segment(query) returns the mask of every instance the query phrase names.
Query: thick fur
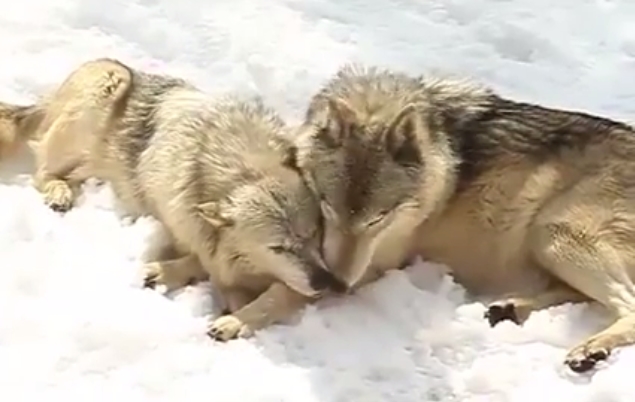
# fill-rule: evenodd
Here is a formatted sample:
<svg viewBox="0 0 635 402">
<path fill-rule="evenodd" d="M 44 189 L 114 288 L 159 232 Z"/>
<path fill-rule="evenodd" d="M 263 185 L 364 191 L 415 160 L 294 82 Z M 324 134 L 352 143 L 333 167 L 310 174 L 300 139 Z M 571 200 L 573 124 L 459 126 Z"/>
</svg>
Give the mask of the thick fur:
<svg viewBox="0 0 635 402">
<path fill-rule="evenodd" d="M 151 262 L 145 266 L 147 285 L 163 284 L 170 290 L 210 277 L 225 296 L 231 314 L 210 321 L 209 334 L 223 341 L 238 336 L 249 336 L 256 330 L 283 319 L 317 296 L 333 283 L 319 252 L 321 234 L 318 203 L 289 158 L 290 143 L 282 138 L 287 129 L 282 120 L 259 100 L 243 100 L 229 96 L 215 100 L 181 79 L 136 71 L 115 60 L 101 59 L 83 64 L 67 78 L 57 90 L 32 108 L 44 116 L 33 134 L 13 134 L 17 138 L 30 138 L 37 160 L 36 185 L 50 206 L 64 211 L 72 206 L 81 182 L 92 175 L 109 182 L 130 216 L 150 214 L 160 220 L 170 232 L 178 255 L 174 259 Z"/>
<path fill-rule="evenodd" d="M 416 116 L 412 105 L 429 105 L 429 98 L 418 79 L 373 68 L 366 70 L 358 65 L 346 66 L 315 95 L 310 103 L 304 124 L 299 129 L 296 141 L 298 163 L 308 182 L 320 197 L 325 222 L 324 255 L 334 274 L 352 288 L 403 264 L 411 257 L 411 238 L 416 227 L 450 195 L 455 168 L 449 145 L 433 147 L 425 145 L 434 138 L 420 132 L 426 130 L 423 121 Z M 427 148 L 425 153 L 420 151 L 421 146 Z"/>
<path fill-rule="evenodd" d="M 372 68 L 346 66 L 313 98 L 298 140 L 298 163 L 321 197 L 326 218 L 325 255 L 335 274 L 350 285 L 369 272 L 396 267 L 412 247 L 426 259 L 448 264 L 459 282 L 475 294 L 500 297 L 486 312 L 492 326 L 505 318 L 522 323 L 532 311 L 568 302 L 598 301 L 615 314 L 615 323 L 570 350 L 565 362 L 575 371 L 584 372 L 608 356 L 614 348 L 635 343 L 635 134 L 631 127 L 604 118 L 507 100 L 476 84 L 441 78 L 413 77 Z"/>
<path fill-rule="evenodd" d="M 12 158 L 18 154 L 21 147 L 27 142 L 33 138 L 44 116 L 44 112 L 35 105 L 14 105 L 0 102 L 0 161 L 4 161 Z"/>
</svg>

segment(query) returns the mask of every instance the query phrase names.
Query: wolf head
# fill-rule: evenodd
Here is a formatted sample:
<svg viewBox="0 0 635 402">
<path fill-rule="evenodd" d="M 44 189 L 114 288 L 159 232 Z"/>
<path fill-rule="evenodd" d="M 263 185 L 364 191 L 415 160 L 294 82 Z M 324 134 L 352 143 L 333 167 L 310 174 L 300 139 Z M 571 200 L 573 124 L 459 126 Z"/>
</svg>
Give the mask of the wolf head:
<svg viewBox="0 0 635 402">
<path fill-rule="evenodd" d="M 239 269 L 256 275 L 273 276 L 301 294 L 311 297 L 317 296 L 328 290 L 339 292 L 345 288 L 329 271 L 320 254 L 320 248 L 322 233 L 320 221 L 320 207 L 315 197 L 297 172 L 286 170 L 240 187 L 229 197 L 223 200 L 199 205 L 199 211 L 202 217 L 221 233 L 216 248 L 216 260 L 229 265 L 229 269 Z"/>
<path fill-rule="evenodd" d="M 352 286 L 361 278 L 370 262 L 394 260 L 382 254 L 374 257 L 375 251 L 389 252 L 383 247 L 378 247 L 385 236 L 407 238 L 421 222 L 440 209 L 454 190 L 460 163 L 456 149 L 455 134 L 483 112 L 492 94 L 490 90 L 469 80 L 437 76 L 417 77 L 376 67 L 354 64 L 343 66 L 311 100 L 304 122 L 300 126 L 295 140 L 297 165 L 320 200 L 325 222 L 323 251 L 327 264 L 342 281 Z"/>
<path fill-rule="evenodd" d="M 299 167 L 304 173 L 305 178 L 319 198 L 325 225 L 323 254 L 332 272 L 350 288 L 361 278 L 372 259 L 377 244 L 385 234 L 398 227 L 414 227 L 423 218 L 421 192 L 431 150 L 426 148 L 429 138 L 426 124 L 416 104 L 409 103 L 396 110 L 385 111 L 378 115 L 360 115 L 346 100 L 335 97 L 327 97 L 320 115 L 313 116 L 303 128 L 298 141 L 297 158 Z"/>
</svg>

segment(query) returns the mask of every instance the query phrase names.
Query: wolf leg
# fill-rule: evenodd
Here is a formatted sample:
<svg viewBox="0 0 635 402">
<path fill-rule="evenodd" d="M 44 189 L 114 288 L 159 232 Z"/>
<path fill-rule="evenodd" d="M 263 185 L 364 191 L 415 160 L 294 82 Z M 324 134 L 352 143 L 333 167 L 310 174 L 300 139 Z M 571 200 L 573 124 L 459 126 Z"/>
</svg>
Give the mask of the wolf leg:
<svg viewBox="0 0 635 402">
<path fill-rule="evenodd" d="M 312 299 L 302 295 L 292 290 L 283 283 L 276 282 L 270 286 L 267 290 L 250 303 L 229 315 L 221 316 L 210 322 L 208 333 L 212 338 L 222 341 L 226 341 L 238 337 L 250 337 L 256 331 L 277 322 L 284 320 L 307 305 Z"/>
<path fill-rule="evenodd" d="M 156 261 L 145 264 L 143 268 L 144 274 L 144 287 L 154 288 L 158 285 L 164 285 L 168 292 L 188 285 L 194 283 L 208 279 L 208 275 L 203 269 L 197 257 L 191 254 L 182 257 L 170 260 Z"/>
<path fill-rule="evenodd" d="M 619 318 L 607 328 L 580 343 L 568 352 L 565 362 L 574 372 L 584 372 L 593 368 L 598 361 L 606 360 L 612 351 L 616 348 L 635 344 L 635 313 L 633 313 Z"/>
<path fill-rule="evenodd" d="M 72 185 L 68 182 L 48 173 L 43 169 L 38 169 L 34 176 L 34 186 L 43 196 L 45 204 L 53 210 L 57 212 L 65 212 L 71 209 L 79 192 L 79 185 Z"/>
<path fill-rule="evenodd" d="M 575 218 L 569 214 L 565 219 L 551 220 L 533 228 L 531 235 L 532 250 L 537 261 L 546 269 L 576 289 L 607 307 L 617 315 L 617 320 L 606 329 L 583 342 L 568 353 L 565 362 L 573 371 L 582 372 L 592 369 L 598 361 L 606 359 L 614 348 L 635 343 L 635 287 L 628 273 L 629 261 L 632 265 L 632 250 L 628 251 L 629 245 L 609 231 L 593 232 L 591 228 L 604 228 L 605 225 L 585 225 L 582 217 Z M 565 212 L 583 212 L 586 217 L 601 217 L 603 211 L 576 206 L 577 208 L 568 208 Z"/>
<path fill-rule="evenodd" d="M 573 303 L 589 301 L 589 297 L 562 283 L 557 283 L 548 288 L 542 293 L 531 295 L 515 295 L 500 299 L 490 303 L 485 314 L 485 318 L 488 319 L 490 326 L 494 326 L 500 322 L 505 320 L 509 320 L 519 325 L 524 323 L 532 312 L 570 302 Z"/>
<path fill-rule="evenodd" d="M 130 88 L 131 82 L 131 72 L 120 64 L 109 60 L 100 59 L 86 63 L 71 74 L 46 104 L 46 114 L 41 124 L 46 128 L 40 139 L 30 141 L 29 145 L 34 152 L 36 165 L 35 188 L 42 193 L 46 204 L 56 211 L 65 211 L 71 208 L 77 196 L 80 184 L 93 174 L 90 170 L 90 154 L 97 138 L 107 132 L 115 111 Z"/>
<path fill-rule="evenodd" d="M 226 307 L 224 311 L 223 310 L 223 315 L 228 315 L 241 309 L 245 306 L 252 302 L 255 298 L 251 293 L 241 289 L 231 288 L 233 289 L 224 290 L 221 292 L 225 301 Z"/>
</svg>

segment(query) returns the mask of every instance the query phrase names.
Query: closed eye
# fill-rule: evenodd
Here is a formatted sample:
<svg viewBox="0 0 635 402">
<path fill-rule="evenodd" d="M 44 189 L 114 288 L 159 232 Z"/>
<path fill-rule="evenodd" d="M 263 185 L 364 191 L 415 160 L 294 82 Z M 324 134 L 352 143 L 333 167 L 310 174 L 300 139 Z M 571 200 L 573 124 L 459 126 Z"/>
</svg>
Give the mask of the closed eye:
<svg viewBox="0 0 635 402">
<path fill-rule="evenodd" d="M 367 226 L 373 226 L 383 221 L 390 212 L 389 210 L 388 210 L 380 212 L 374 219 L 373 219 L 367 222 Z"/>
<path fill-rule="evenodd" d="M 289 247 L 285 245 L 270 245 L 269 248 L 272 251 L 277 254 L 291 253 L 292 255 L 294 252 L 294 250 L 293 250 Z"/>
</svg>

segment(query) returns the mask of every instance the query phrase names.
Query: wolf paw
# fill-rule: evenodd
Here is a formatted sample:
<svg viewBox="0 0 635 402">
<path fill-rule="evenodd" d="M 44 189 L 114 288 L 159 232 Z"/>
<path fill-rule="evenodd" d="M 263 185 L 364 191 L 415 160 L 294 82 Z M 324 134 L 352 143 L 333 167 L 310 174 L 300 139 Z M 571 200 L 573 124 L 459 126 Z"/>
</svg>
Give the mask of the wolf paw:
<svg viewBox="0 0 635 402">
<path fill-rule="evenodd" d="M 496 302 L 489 305 L 487 310 L 484 315 L 484 316 L 488 321 L 491 327 L 493 327 L 497 324 L 505 320 L 509 320 L 519 325 L 519 319 L 517 315 L 516 308 L 515 304 L 511 302 Z"/>
<path fill-rule="evenodd" d="M 216 340 L 224 342 L 239 337 L 248 337 L 252 335 L 252 331 L 239 319 L 235 316 L 231 315 L 226 315 L 216 318 L 211 324 L 207 332 L 210 337 Z"/>
<path fill-rule="evenodd" d="M 565 363 L 571 370 L 577 373 L 583 373 L 593 369 L 598 362 L 606 360 L 610 355 L 611 349 L 602 344 L 601 338 L 596 339 L 592 339 L 572 349 L 566 356 Z"/>
<path fill-rule="evenodd" d="M 158 265 L 154 263 L 148 263 L 143 265 L 143 287 L 146 288 L 155 289 L 157 285 L 163 285 L 163 278 L 162 271 Z"/>
<path fill-rule="evenodd" d="M 143 287 L 146 288 L 155 289 L 158 285 L 162 285 L 166 287 L 167 292 L 197 283 L 195 278 L 181 276 L 171 270 L 164 270 L 160 263 L 154 262 L 144 264 L 143 269 Z"/>
<path fill-rule="evenodd" d="M 55 182 L 51 182 L 45 187 L 44 194 L 44 203 L 54 211 L 59 212 L 66 212 L 72 208 L 73 204 L 73 192 L 65 183 Z"/>
</svg>

